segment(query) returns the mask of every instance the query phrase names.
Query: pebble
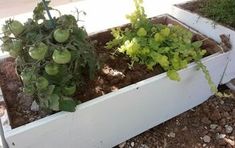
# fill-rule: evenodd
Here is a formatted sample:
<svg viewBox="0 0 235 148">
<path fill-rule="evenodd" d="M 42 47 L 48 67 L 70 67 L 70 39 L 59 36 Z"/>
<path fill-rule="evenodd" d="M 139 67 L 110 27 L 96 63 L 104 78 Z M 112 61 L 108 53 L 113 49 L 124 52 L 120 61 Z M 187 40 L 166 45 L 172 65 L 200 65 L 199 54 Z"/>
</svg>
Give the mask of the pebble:
<svg viewBox="0 0 235 148">
<path fill-rule="evenodd" d="M 224 112 L 223 115 L 226 119 L 227 118 L 231 116 L 230 115 L 228 112 Z"/>
<path fill-rule="evenodd" d="M 187 131 L 188 129 L 186 125 L 183 129 L 182 127 L 182 131 Z"/>
<path fill-rule="evenodd" d="M 232 113 L 232 117 L 235 118 L 235 109 L 233 109 Z"/>
<path fill-rule="evenodd" d="M 174 132 L 170 132 L 168 136 L 172 138 L 175 138 L 175 133 Z"/>
<path fill-rule="evenodd" d="M 150 147 L 144 144 L 140 144 L 142 145 L 138 148 L 148 148 Z"/>
<path fill-rule="evenodd" d="M 220 104 L 223 105 L 224 103 L 223 99 L 222 101 L 221 99 Z"/>
<path fill-rule="evenodd" d="M 211 120 L 216 121 L 221 119 L 221 117 L 220 112 L 216 109 L 217 110 L 213 110 L 215 111 L 209 116 Z"/>
<path fill-rule="evenodd" d="M 211 141 L 211 137 L 207 135 L 206 135 L 203 137 L 203 141 L 207 143 L 209 143 Z"/>
<path fill-rule="evenodd" d="M 216 135 L 216 139 L 222 139 L 226 137 L 226 135 L 225 134 L 221 134 L 217 133 Z"/>
<path fill-rule="evenodd" d="M 221 132 L 222 131 L 222 127 L 220 126 L 219 125 L 216 129 L 217 132 Z"/>
<path fill-rule="evenodd" d="M 225 125 L 225 130 L 227 134 L 229 134 L 233 132 L 233 127 L 229 126 L 230 125 Z"/>
<path fill-rule="evenodd" d="M 224 118 L 219 121 L 220 125 L 225 125 L 226 123 L 226 119 Z"/>
<path fill-rule="evenodd" d="M 211 124 L 210 127 L 210 129 L 214 130 L 219 126 L 216 124 Z"/>
<path fill-rule="evenodd" d="M 34 111 L 39 111 L 39 105 L 35 102 L 37 101 L 33 101 L 32 105 L 31 106 L 31 110 Z"/>
<path fill-rule="evenodd" d="M 232 139 L 225 138 L 225 141 L 229 144 L 233 146 L 235 146 L 235 141 L 231 140 Z"/>
<path fill-rule="evenodd" d="M 134 147 L 135 143 L 133 142 L 131 142 L 131 147 Z"/>
<path fill-rule="evenodd" d="M 124 148 L 126 144 L 126 142 L 122 142 L 124 143 L 119 144 L 119 148 Z"/>
<path fill-rule="evenodd" d="M 211 122 L 207 117 L 203 117 L 201 120 L 202 123 L 206 124 L 210 124 Z"/>
</svg>

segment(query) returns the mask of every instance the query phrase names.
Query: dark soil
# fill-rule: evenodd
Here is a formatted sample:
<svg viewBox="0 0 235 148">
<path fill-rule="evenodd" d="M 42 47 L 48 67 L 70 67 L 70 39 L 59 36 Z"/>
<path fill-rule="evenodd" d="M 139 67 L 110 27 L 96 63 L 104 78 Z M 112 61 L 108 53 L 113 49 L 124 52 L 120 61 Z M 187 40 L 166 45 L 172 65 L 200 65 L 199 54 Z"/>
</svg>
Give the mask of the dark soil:
<svg viewBox="0 0 235 148">
<path fill-rule="evenodd" d="M 179 5 L 178 6 L 186 10 L 188 10 L 215 21 L 216 23 L 220 23 L 227 27 L 233 29 L 234 31 L 235 27 L 235 8 L 234 10 L 235 5 L 235 1 L 233 0 L 194 0 L 192 1 L 186 2 L 185 4 Z"/>
<path fill-rule="evenodd" d="M 116 148 L 179 148 L 203 148 L 201 147 L 210 148 L 235 148 L 235 97 L 228 98 L 218 98 L 212 95 L 207 101 L 200 105 L 174 118 L 151 129 L 115 147 Z M 235 93 L 227 89 L 222 91 L 224 92 L 231 93 L 235 96 Z"/>
</svg>

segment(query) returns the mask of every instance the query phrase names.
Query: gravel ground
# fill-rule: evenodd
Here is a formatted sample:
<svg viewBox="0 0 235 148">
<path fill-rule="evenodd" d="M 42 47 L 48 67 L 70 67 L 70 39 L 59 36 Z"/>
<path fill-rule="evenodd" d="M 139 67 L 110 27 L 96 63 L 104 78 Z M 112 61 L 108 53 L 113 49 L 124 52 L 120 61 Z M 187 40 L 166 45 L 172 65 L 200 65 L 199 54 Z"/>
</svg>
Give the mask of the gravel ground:
<svg viewBox="0 0 235 148">
<path fill-rule="evenodd" d="M 235 148 L 235 97 L 226 98 L 219 98 L 212 95 L 207 101 L 200 105 L 176 117 L 141 134 L 127 141 L 122 143 L 114 148 L 199 148 L 203 147 L 208 148 Z M 231 92 L 235 96 L 235 92 L 223 88 L 223 92 Z"/>
</svg>

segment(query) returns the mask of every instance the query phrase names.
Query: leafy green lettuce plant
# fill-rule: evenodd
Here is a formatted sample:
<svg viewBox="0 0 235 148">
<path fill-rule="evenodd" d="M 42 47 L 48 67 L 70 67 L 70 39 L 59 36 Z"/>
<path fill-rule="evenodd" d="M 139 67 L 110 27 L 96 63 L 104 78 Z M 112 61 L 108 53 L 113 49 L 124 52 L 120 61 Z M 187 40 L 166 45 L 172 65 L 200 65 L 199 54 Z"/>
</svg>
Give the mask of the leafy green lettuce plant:
<svg viewBox="0 0 235 148">
<path fill-rule="evenodd" d="M 132 62 L 137 62 L 141 64 L 145 64 L 149 70 L 153 70 L 154 66 L 159 65 L 167 72 L 167 76 L 172 80 L 180 81 L 180 76 L 178 70 L 186 68 L 189 63 L 194 61 L 197 65 L 204 73 L 212 92 L 217 94 L 217 88 L 213 82 L 208 71 L 201 61 L 207 50 L 201 49 L 202 41 L 192 41 L 193 34 L 189 31 L 178 25 L 167 25 L 152 23 L 150 19 L 148 19 L 145 13 L 142 0 L 134 0 L 136 10 L 126 17 L 131 21 L 131 26 L 124 29 L 118 28 L 112 30 L 112 34 L 114 39 L 106 44 L 106 49 L 116 48 L 118 51 L 127 55 L 132 59 Z"/>
</svg>

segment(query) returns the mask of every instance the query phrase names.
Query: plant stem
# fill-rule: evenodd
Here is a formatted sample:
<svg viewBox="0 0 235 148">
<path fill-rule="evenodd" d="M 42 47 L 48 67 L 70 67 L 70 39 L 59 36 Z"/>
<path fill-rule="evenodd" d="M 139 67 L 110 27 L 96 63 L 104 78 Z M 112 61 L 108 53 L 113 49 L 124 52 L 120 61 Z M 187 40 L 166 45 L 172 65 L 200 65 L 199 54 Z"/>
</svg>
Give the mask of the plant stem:
<svg viewBox="0 0 235 148">
<path fill-rule="evenodd" d="M 57 27 L 55 25 L 55 23 L 50 13 L 47 5 L 45 0 L 42 0 L 42 2 L 44 6 L 44 8 L 46 11 L 50 20 L 50 24 L 52 28 L 53 28 Z"/>
</svg>

